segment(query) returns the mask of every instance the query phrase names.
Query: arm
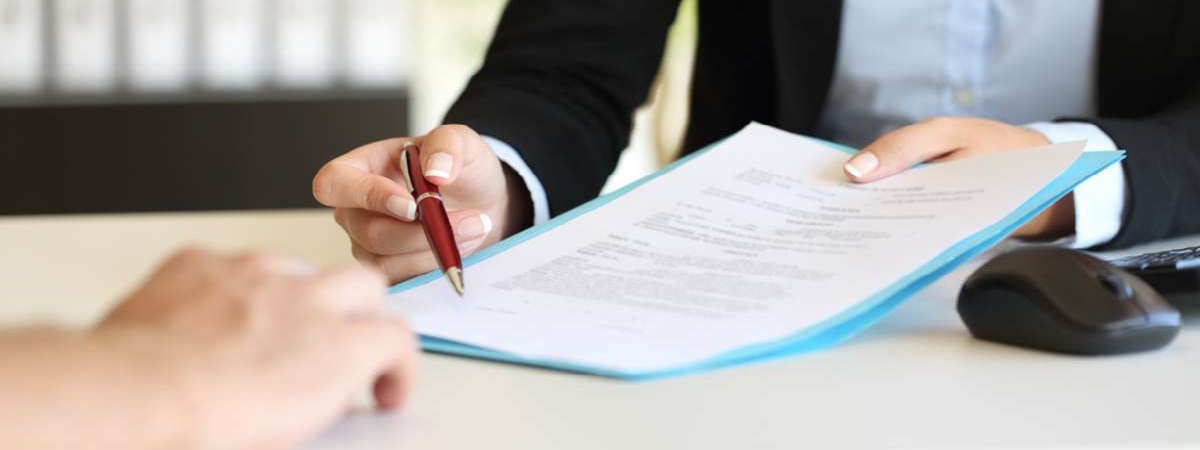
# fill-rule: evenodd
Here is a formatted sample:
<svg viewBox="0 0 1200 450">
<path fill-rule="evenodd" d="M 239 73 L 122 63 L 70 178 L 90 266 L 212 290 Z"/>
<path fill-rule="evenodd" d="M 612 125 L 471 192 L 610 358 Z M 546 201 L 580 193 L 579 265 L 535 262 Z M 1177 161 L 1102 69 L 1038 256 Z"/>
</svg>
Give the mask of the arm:
<svg viewBox="0 0 1200 450">
<path fill-rule="evenodd" d="M 1129 195 L 1122 221 L 1121 231 L 1104 248 L 1120 248 L 1147 241 L 1186 234 L 1200 233 L 1200 216 L 1193 205 L 1200 204 L 1200 85 L 1176 103 L 1149 117 L 1133 119 L 1123 118 L 1069 119 L 1086 121 L 1096 124 L 1121 148 L 1127 150 L 1127 158 L 1123 163 Z"/>
<path fill-rule="evenodd" d="M 182 252 L 163 265 L 145 285 L 114 309 L 95 329 L 86 332 L 40 329 L 0 334 L 0 396 L 5 416 L 0 422 L 0 441 L 13 448 L 253 448 L 294 446 L 340 416 L 354 394 L 372 386 L 380 407 L 396 408 L 403 400 L 414 350 L 414 337 L 397 318 L 386 316 L 383 306 L 385 287 L 380 274 L 360 268 L 323 272 L 288 259 L 258 255 L 228 257 L 195 250 Z"/>
<path fill-rule="evenodd" d="M 394 282 L 434 269 L 434 262 L 420 227 L 412 223 L 412 197 L 397 181 L 397 156 L 402 142 L 411 141 L 421 146 L 425 178 L 441 188 L 462 254 L 468 254 L 487 247 L 523 229 L 595 197 L 618 162 L 619 153 L 628 143 L 634 109 L 644 101 L 661 59 L 669 26 L 676 15 L 679 0 L 652 0 L 625 2 L 610 0 L 512 0 L 503 15 L 484 64 L 447 115 L 446 123 L 421 136 L 381 141 L 359 147 L 327 163 L 313 179 L 313 195 L 320 203 L 334 208 L 334 218 L 350 237 L 354 258 L 379 268 Z M 436 172 L 430 172 L 431 162 L 438 162 Z"/>
<path fill-rule="evenodd" d="M 890 132 L 864 148 L 847 162 L 844 169 L 848 177 L 855 182 L 871 182 L 893 175 L 921 162 L 950 160 L 1043 146 L 1049 144 L 1051 140 L 1046 134 L 1027 127 L 1021 127 L 986 119 L 970 117 L 936 117 Z M 1055 240 L 1076 234 L 1077 220 L 1074 195 L 1068 195 L 1032 219 L 1014 233 L 1014 237 L 1035 240 Z M 1097 233 L 1091 232 L 1087 238 L 1097 239 Z M 1088 203 L 1094 206 L 1095 196 L 1091 195 Z"/>
<path fill-rule="evenodd" d="M 518 213 L 517 217 L 525 217 L 529 219 L 523 227 L 513 227 L 519 230 L 547 221 L 550 217 L 547 195 L 544 186 L 518 152 L 508 144 L 504 142 L 489 136 L 483 136 L 482 138 L 505 166 L 514 176 L 509 178 L 509 184 L 517 186 L 524 194 L 514 193 L 511 197 L 528 197 L 531 203 L 527 205 L 531 211 L 522 214 Z M 510 187 L 510 193 L 516 191 Z"/>
<path fill-rule="evenodd" d="M 596 196 L 616 164 L 620 153 L 628 144 L 634 109 L 644 102 L 661 59 L 668 29 L 676 14 L 679 0 L 648 0 L 635 2 L 538 0 L 513 0 L 504 13 L 484 63 L 446 117 L 446 122 L 466 124 L 481 134 L 494 137 L 516 149 L 546 189 L 551 216 L 560 213 Z"/>
<path fill-rule="evenodd" d="M 1127 199 L 1106 189 L 1111 204 L 1123 203 L 1119 230 L 1111 240 L 1098 248 L 1118 248 L 1156 239 L 1200 232 L 1200 214 L 1185 206 L 1200 202 L 1200 88 L 1194 88 L 1193 92 L 1158 113 L 1142 119 L 1064 119 L 1093 123 L 1120 148 L 1128 150 L 1127 159 L 1121 167 Z M 905 127 L 881 137 L 849 161 L 846 170 L 848 176 L 855 182 L 870 182 L 901 171 L 914 164 L 934 159 L 950 159 L 1044 145 L 1048 139 L 1036 131 L 979 118 L 941 117 Z M 1031 221 L 1013 236 L 1036 239 L 1055 239 L 1076 234 L 1077 221 L 1074 196 L 1068 196 Z M 1099 206 L 1094 195 L 1087 202 L 1091 207 Z M 1107 233 L 1086 233 L 1093 236 Z"/>
<path fill-rule="evenodd" d="M 179 443 L 187 424 L 187 412 L 177 397 L 178 379 L 150 358 L 119 350 L 110 343 L 88 338 L 84 333 L 45 328 L 0 334 L 0 393 L 6 413 L 0 424 L 0 440 L 15 448 L 165 448 Z"/>
<path fill-rule="evenodd" d="M 1120 230 L 1127 195 L 1122 164 L 1113 164 L 1077 186 L 1062 203 L 1064 217 L 1069 220 L 1073 214 L 1073 222 L 1070 231 L 1062 233 L 1069 236 L 1053 243 L 1074 248 L 1090 248 L 1110 242 Z M 1051 144 L 1081 140 L 1086 140 L 1085 152 L 1090 151 L 1117 150 L 1116 144 L 1101 130 L 1093 124 L 1082 122 L 1037 122 L 1024 126 L 1042 134 Z"/>
</svg>

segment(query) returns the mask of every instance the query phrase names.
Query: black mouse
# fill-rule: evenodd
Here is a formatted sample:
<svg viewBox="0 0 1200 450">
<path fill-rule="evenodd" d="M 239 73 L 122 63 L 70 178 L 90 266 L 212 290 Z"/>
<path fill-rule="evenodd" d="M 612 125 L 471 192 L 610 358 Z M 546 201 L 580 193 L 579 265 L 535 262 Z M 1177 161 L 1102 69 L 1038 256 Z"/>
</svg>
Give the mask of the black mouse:
<svg viewBox="0 0 1200 450">
<path fill-rule="evenodd" d="M 1171 342 L 1178 333 L 1181 323 L 1180 313 L 1144 282 L 1131 274 L 1084 253 L 1055 247 L 1025 247 L 999 256 L 984 264 L 967 279 L 958 296 L 957 311 L 967 327 L 976 338 L 1054 352 L 1085 355 L 1104 355 L 1136 352 L 1160 348 Z"/>
</svg>

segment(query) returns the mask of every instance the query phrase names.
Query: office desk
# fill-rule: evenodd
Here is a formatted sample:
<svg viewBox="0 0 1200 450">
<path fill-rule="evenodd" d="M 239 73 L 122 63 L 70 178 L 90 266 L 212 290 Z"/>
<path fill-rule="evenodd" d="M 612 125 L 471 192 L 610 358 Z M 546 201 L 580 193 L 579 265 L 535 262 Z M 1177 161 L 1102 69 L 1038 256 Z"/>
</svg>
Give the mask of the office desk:
<svg viewBox="0 0 1200 450">
<path fill-rule="evenodd" d="M 356 412 L 309 445 L 314 448 L 530 449 L 719 448 L 1200 448 L 1200 313 L 1184 316 L 1189 324 L 1173 345 L 1159 352 L 1106 358 L 1056 356 L 971 340 L 953 310 L 957 286 L 978 260 L 917 295 L 876 326 L 833 350 L 677 379 L 634 383 L 437 355 L 424 357 L 415 394 L 406 412 L 386 416 Z M 223 249 L 254 247 L 289 253 L 326 265 L 351 263 L 345 238 L 325 211 L 120 215 L 0 219 L 0 268 L 4 282 L 0 324 L 14 325 L 36 320 L 82 326 L 92 322 L 123 293 L 137 284 L 161 257 L 184 242 L 200 243 Z M 1198 243 L 1200 238 L 1160 243 L 1139 251 Z"/>
</svg>

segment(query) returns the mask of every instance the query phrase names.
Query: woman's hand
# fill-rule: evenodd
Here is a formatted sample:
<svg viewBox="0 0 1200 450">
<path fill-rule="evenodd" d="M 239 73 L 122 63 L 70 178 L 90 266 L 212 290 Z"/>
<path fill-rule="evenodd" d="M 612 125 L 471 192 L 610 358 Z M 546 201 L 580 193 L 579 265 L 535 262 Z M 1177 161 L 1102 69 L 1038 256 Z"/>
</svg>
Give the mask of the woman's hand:
<svg viewBox="0 0 1200 450">
<path fill-rule="evenodd" d="M 350 237 L 353 255 L 360 261 L 380 268 L 392 283 L 438 268 L 420 225 L 415 222 L 416 206 L 401 177 L 400 156 L 405 142 L 415 142 L 421 149 L 423 174 L 419 174 L 440 188 L 461 252 L 465 255 L 486 247 L 528 226 L 532 219 L 531 201 L 519 176 L 505 169 L 485 141 L 470 128 L 460 125 L 443 125 L 420 137 L 391 139 L 368 144 L 353 150 L 327 163 L 314 178 L 313 194 L 320 203 L 335 208 L 334 218 Z"/>
<path fill-rule="evenodd" d="M 853 182 L 868 183 L 893 175 L 921 162 L 944 161 L 1048 145 L 1049 141 L 1037 131 L 982 118 L 958 117 L 938 117 L 898 129 L 879 138 L 850 159 L 843 168 L 846 174 Z M 1013 233 L 1015 237 L 1038 239 L 1051 239 L 1074 234 L 1074 200 L 1069 194 Z"/>
</svg>

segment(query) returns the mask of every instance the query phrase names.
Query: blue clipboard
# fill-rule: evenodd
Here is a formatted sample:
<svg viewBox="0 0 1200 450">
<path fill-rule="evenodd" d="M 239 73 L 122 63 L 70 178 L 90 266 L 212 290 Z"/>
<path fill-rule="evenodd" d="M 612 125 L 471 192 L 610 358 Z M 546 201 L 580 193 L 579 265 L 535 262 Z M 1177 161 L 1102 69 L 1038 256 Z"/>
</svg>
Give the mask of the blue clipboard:
<svg viewBox="0 0 1200 450">
<path fill-rule="evenodd" d="M 1069 192 L 1080 183 L 1107 167 L 1124 159 L 1125 151 L 1084 152 L 1067 170 L 1000 221 L 958 242 L 918 269 L 844 311 L 818 324 L 802 329 L 791 335 L 777 340 L 742 347 L 702 361 L 662 370 L 636 372 L 550 360 L 534 359 L 429 336 L 420 336 L 421 347 L 426 351 L 630 380 L 648 380 L 690 374 L 753 362 L 780 358 L 834 346 L 870 326 L 911 296 L 961 264 L 994 245 Z M 609 203 L 650 180 L 669 172 L 718 145 L 719 141 L 617 190 L 579 206 L 544 223 L 526 230 L 467 258 L 463 264 L 469 267 Z M 401 292 L 441 278 L 440 272 L 431 272 L 390 287 L 389 293 Z M 858 150 L 838 144 L 817 140 L 837 150 L 853 155 Z"/>
</svg>

